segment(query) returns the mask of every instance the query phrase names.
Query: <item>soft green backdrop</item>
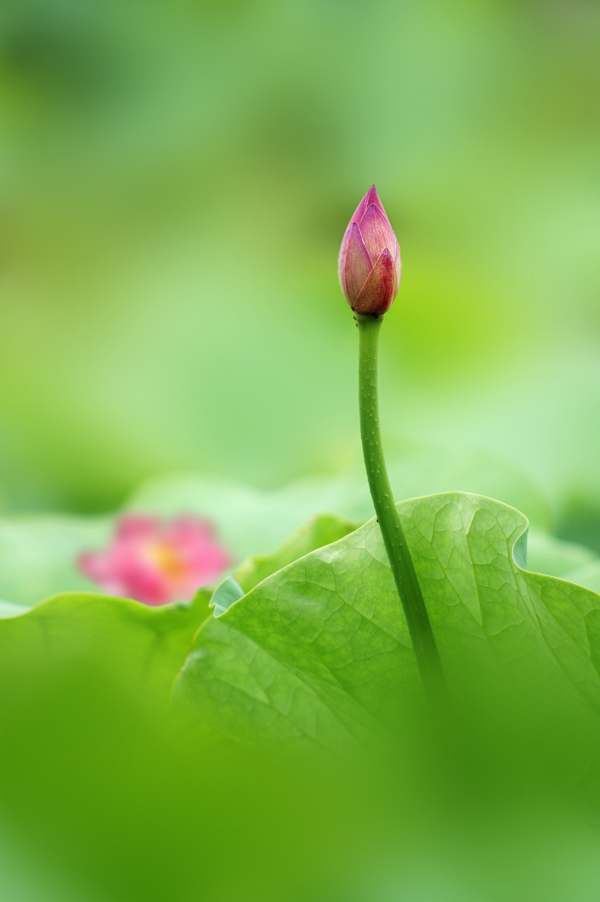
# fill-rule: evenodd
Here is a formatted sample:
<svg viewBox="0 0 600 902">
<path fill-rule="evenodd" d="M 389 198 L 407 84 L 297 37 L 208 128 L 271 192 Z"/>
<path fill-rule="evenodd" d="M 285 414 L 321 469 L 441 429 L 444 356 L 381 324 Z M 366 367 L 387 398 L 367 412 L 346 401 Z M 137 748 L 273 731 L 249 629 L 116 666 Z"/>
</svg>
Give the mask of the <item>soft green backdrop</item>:
<svg viewBox="0 0 600 902">
<path fill-rule="evenodd" d="M 535 526 L 530 566 L 597 587 L 598 562 L 586 548 L 557 544 L 543 529 L 600 549 L 600 254 L 600 6 L 592 0 L 2 0 L 0 11 L 0 512 L 0 597 L 5 617 L 57 590 L 89 588 L 75 568 L 76 551 L 105 543 L 116 506 L 170 515 L 188 509 L 211 516 L 238 563 L 247 552 L 267 553 L 319 508 L 363 520 L 371 511 L 360 466 L 356 392 L 356 330 L 337 283 L 336 260 L 342 233 L 360 197 L 375 181 L 402 244 L 405 280 L 382 334 L 382 412 L 397 498 L 450 490 L 478 490 L 521 508 Z M 145 654 L 167 652 L 174 673 L 194 627 L 195 607 L 153 613 L 132 602 L 92 598 L 90 626 L 80 594 L 42 607 L 31 615 L 6 620 L 0 705 L 0 881 L 10 902 L 105 902 L 270 899 L 384 900 L 398 895 L 467 900 L 522 898 L 598 898 L 597 838 L 537 805 L 518 741 L 517 781 L 496 780 L 500 756 L 481 759 L 481 778 L 428 810 L 394 761 L 395 782 L 373 797 L 323 793 L 322 781 L 294 780 L 199 730 L 164 702 L 170 680 Z M 156 680 L 164 687 L 158 704 L 139 687 Z M 163 627 L 173 619 L 182 627 L 167 644 Z M 492 797 L 510 785 L 505 810 Z M 22 629 L 28 657 L 15 642 Z"/>
<path fill-rule="evenodd" d="M 597 248 L 600 217 L 600 7 L 590 0 L 450 0 L 346 2 L 335 0 L 206 2 L 5 0 L 0 11 L 1 177 L 0 479 L 3 510 L 111 510 L 146 477 L 180 469 L 205 470 L 270 488 L 302 474 L 339 471 L 358 456 L 355 329 L 337 284 L 336 259 L 341 236 L 358 199 L 374 181 L 400 238 L 404 265 L 403 286 L 382 335 L 383 418 L 389 435 L 432 442 L 442 462 L 447 453 L 493 452 L 523 470 L 547 494 L 561 535 L 599 545 L 600 259 Z"/>
</svg>

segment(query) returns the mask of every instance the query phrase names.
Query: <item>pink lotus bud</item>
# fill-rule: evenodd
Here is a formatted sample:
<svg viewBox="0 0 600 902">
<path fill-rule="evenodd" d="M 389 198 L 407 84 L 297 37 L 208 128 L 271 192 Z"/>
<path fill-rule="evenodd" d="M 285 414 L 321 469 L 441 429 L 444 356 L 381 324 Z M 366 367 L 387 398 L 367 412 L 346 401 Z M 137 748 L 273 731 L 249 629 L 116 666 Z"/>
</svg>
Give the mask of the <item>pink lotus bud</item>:
<svg viewBox="0 0 600 902">
<path fill-rule="evenodd" d="M 352 309 L 358 314 L 380 316 L 388 311 L 398 291 L 401 275 L 400 247 L 374 186 L 372 186 L 360 203 L 352 218 L 342 241 L 339 258 L 339 278 L 342 289 Z"/>
<path fill-rule="evenodd" d="M 199 588 L 217 581 L 231 562 L 229 554 L 216 540 L 212 525 L 205 521 L 186 516 L 164 524 L 154 517 L 126 515 L 118 522 L 112 544 L 105 552 L 81 554 L 78 562 L 81 570 L 87 577 L 101 586 L 107 593 L 136 600 L 151 606 L 157 606 L 176 601 L 189 601 Z"/>
</svg>

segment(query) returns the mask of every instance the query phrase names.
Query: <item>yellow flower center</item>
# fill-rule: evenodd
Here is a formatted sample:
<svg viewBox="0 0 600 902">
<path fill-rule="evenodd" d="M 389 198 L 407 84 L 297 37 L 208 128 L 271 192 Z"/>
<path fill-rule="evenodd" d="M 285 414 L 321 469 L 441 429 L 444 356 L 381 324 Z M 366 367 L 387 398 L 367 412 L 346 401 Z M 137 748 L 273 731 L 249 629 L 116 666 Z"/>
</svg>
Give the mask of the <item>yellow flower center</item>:
<svg viewBox="0 0 600 902">
<path fill-rule="evenodd" d="M 174 548 L 161 544 L 154 544 L 148 549 L 151 560 L 161 571 L 165 576 L 174 581 L 180 580 L 186 577 L 188 568 L 185 562 Z"/>
</svg>

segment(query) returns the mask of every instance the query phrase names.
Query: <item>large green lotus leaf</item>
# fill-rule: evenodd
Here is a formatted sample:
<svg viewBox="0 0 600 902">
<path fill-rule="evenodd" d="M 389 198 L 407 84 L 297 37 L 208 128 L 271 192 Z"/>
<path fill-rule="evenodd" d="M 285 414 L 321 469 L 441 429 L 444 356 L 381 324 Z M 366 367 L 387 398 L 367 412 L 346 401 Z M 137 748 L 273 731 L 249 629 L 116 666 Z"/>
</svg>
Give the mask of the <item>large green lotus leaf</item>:
<svg viewBox="0 0 600 902">
<path fill-rule="evenodd" d="M 419 684 L 408 632 L 376 521 L 372 520 L 353 533 L 298 560 L 264 580 L 221 614 L 205 622 L 176 685 L 176 698 L 197 715 L 223 731 L 251 742 L 277 742 L 290 747 L 339 749 L 346 741 L 359 741 L 389 714 L 391 701 L 411 694 Z M 586 713 L 600 711 L 600 683 L 597 667 L 600 657 L 600 596 L 584 588 L 525 570 L 527 519 L 518 511 L 491 499 L 457 492 L 403 502 L 399 508 L 448 678 L 456 685 L 473 674 L 478 665 L 510 675 L 512 685 L 561 687 Z"/>
</svg>

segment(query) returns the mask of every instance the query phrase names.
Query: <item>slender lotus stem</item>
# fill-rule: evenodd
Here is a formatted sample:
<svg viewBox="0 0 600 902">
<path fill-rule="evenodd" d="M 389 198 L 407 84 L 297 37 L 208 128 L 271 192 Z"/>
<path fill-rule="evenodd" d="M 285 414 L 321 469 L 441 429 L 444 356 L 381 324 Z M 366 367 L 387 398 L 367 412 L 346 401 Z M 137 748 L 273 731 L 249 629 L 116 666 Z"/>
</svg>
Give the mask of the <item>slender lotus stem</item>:
<svg viewBox="0 0 600 902">
<path fill-rule="evenodd" d="M 404 610 L 419 670 L 426 692 L 431 699 L 439 700 L 440 693 L 444 691 L 444 679 L 439 656 L 427 611 L 392 494 L 384 458 L 379 423 L 377 373 L 379 332 L 383 317 L 356 314 L 355 318 L 358 326 L 360 338 L 359 365 L 359 394 L 361 437 L 367 475 L 374 506 L 400 599 Z"/>
</svg>

